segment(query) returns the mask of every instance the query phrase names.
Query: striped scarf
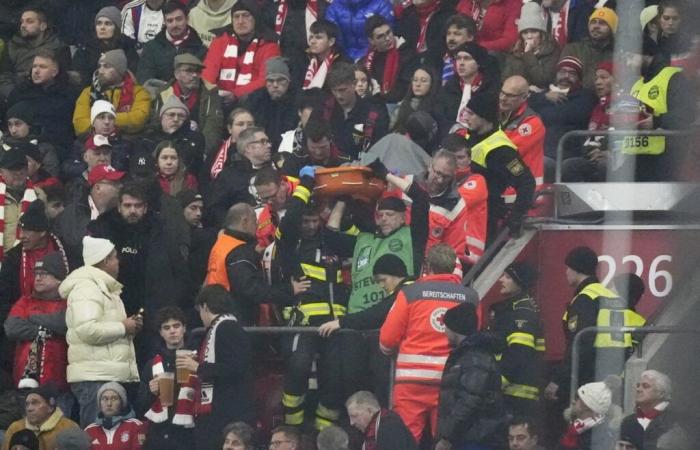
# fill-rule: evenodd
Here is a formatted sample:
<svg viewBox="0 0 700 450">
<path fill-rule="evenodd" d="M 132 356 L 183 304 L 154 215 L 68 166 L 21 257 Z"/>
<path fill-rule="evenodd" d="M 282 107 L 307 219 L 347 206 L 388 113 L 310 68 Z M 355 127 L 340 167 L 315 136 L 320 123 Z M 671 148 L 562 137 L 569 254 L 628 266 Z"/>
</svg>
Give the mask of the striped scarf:
<svg viewBox="0 0 700 450">
<path fill-rule="evenodd" d="M 306 72 L 302 90 L 314 88 L 323 88 L 327 74 L 329 72 L 334 60 L 338 57 L 338 54 L 332 52 L 319 64 L 319 59 L 312 55 Z"/>
<path fill-rule="evenodd" d="M 227 321 L 237 321 L 235 316 L 231 314 L 222 314 L 215 318 L 208 330 L 205 338 L 202 343 L 198 356 L 200 365 L 205 363 L 216 364 L 216 356 L 215 352 L 217 328 L 223 323 Z M 197 399 L 196 412 L 197 416 L 207 415 L 211 414 L 213 405 L 214 385 L 210 382 L 203 382 L 197 378 L 196 388 L 197 386 Z"/>
<path fill-rule="evenodd" d="M 318 0 L 308 0 L 305 9 L 305 23 L 306 35 L 307 41 L 310 31 L 310 26 L 317 20 L 319 11 L 318 10 Z M 279 0 L 278 10 L 275 19 L 275 31 L 280 37 L 283 31 L 289 9 L 288 0 Z"/>
<path fill-rule="evenodd" d="M 235 143 L 232 142 L 232 138 L 230 137 L 224 141 L 217 152 L 215 159 L 210 170 L 210 175 L 212 180 L 216 179 L 220 173 L 225 167 L 229 156 L 229 150 L 233 144 L 235 152 Z"/>
<path fill-rule="evenodd" d="M 180 386 L 177 401 L 175 408 L 175 415 L 173 416 L 172 423 L 187 428 L 194 428 L 195 393 L 194 386 L 196 375 L 191 375 L 190 382 Z M 144 415 L 147 419 L 154 423 L 162 423 L 168 421 L 168 410 L 162 406 L 157 396 L 151 407 Z M 154 378 L 165 372 L 163 361 L 161 355 L 156 355 L 153 360 L 152 367 L 152 375 Z"/>
<path fill-rule="evenodd" d="M 253 73 L 253 65 L 256 52 L 260 43 L 258 38 L 253 39 L 248 45 L 246 50 L 242 58 L 239 57 L 239 47 L 240 43 L 238 39 L 235 35 L 228 35 L 229 42 L 226 47 L 222 58 L 218 84 L 220 88 L 233 92 L 235 88 L 248 85 L 252 81 Z"/>
<path fill-rule="evenodd" d="M 395 44 L 386 52 L 386 56 L 382 78 L 380 81 L 381 94 L 387 94 L 392 90 L 396 81 L 400 66 L 398 46 Z M 365 67 L 369 73 L 372 73 L 374 62 L 376 55 L 376 50 L 370 50 L 365 61 Z"/>
<path fill-rule="evenodd" d="M 2 178 L 0 178 L 0 263 L 4 257 L 4 240 L 5 218 L 5 206 L 7 199 L 7 186 Z M 37 196 L 32 183 L 29 179 L 27 179 L 26 186 L 21 200 L 20 201 L 20 217 L 28 208 L 30 204 L 37 199 Z M 16 229 L 16 238 L 19 238 L 20 230 L 19 223 Z"/>
<path fill-rule="evenodd" d="M 443 63 L 442 78 L 441 76 L 443 86 L 453 77 L 455 72 L 454 65 L 454 61 L 452 57 L 447 52 L 443 58 Z"/>
</svg>

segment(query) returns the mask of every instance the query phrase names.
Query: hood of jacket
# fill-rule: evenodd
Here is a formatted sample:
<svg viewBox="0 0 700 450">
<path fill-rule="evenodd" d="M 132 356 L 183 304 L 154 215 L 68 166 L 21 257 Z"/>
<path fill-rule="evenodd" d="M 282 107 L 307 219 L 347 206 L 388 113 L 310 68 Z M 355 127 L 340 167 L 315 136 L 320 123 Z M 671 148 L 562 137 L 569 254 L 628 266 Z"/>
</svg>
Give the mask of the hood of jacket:
<svg viewBox="0 0 700 450">
<path fill-rule="evenodd" d="M 59 287 L 59 293 L 65 300 L 77 286 L 83 282 L 88 281 L 103 286 L 109 293 L 117 293 L 121 291 L 123 285 L 106 272 L 93 266 L 82 266 L 69 274 L 67 278 L 63 281 Z"/>
<path fill-rule="evenodd" d="M 208 4 L 208 0 L 201 0 L 194 8 L 194 10 L 201 10 L 205 14 L 213 18 L 226 16 L 230 15 L 230 11 L 232 7 L 233 7 L 237 0 L 225 0 L 221 8 L 217 11 L 212 10 Z"/>
<path fill-rule="evenodd" d="M 12 36 L 11 42 L 18 47 L 27 49 L 31 49 L 40 47 L 45 45 L 49 43 L 53 43 L 57 47 L 61 45 L 58 37 L 53 31 L 47 30 L 42 38 L 35 41 L 29 41 L 23 38 L 19 35 Z"/>
<path fill-rule="evenodd" d="M 506 343 L 500 334 L 491 332 L 478 332 L 466 337 L 457 348 L 460 349 L 467 347 L 483 350 L 493 354 L 502 353 L 506 348 Z"/>
</svg>

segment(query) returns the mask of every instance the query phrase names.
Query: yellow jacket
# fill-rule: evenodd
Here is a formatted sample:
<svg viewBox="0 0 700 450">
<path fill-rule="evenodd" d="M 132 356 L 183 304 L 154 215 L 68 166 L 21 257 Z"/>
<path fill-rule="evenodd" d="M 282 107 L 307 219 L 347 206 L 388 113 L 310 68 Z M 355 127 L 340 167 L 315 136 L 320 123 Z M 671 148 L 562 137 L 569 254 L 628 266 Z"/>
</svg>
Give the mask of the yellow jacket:
<svg viewBox="0 0 700 450">
<path fill-rule="evenodd" d="M 14 422 L 8 427 L 3 441 L 2 450 L 9 450 L 9 445 L 14 434 L 25 429 L 30 429 L 34 431 L 38 438 L 39 442 L 39 450 L 54 450 L 56 447 L 56 438 L 59 433 L 67 429 L 80 428 L 77 424 L 64 416 L 60 408 L 56 408 L 53 414 L 38 428 L 28 424 L 24 418 Z"/>
</svg>

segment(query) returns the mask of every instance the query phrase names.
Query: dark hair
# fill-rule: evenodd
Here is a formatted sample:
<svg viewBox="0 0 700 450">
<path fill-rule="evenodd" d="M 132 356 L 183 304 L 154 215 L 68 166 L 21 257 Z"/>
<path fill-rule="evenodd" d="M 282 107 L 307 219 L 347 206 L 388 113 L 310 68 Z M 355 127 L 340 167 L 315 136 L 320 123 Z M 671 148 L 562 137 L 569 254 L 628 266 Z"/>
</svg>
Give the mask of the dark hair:
<svg viewBox="0 0 700 450">
<path fill-rule="evenodd" d="M 32 63 L 35 58 L 39 57 L 51 60 L 56 64 L 58 71 L 54 79 L 55 81 L 60 82 L 68 82 L 68 76 L 66 72 L 66 62 L 60 58 L 58 54 L 53 50 L 46 48 L 37 51 L 32 59 Z"/>
<path fill-rule="evenodd" d="M 244 422 L 233 422 L 225 426 L 222 433 L 224 440 L 229 433 L 234 433 L 243 443 L 245 449 L 252 449 L 254 445 L 253 439 L 255 432 L 251 426 Z"/>
<path fill-rule="evenodd" d="M 645 291 L 645 286 L 643 280 L 634 273 L 622 273 L 614 277 L 612 281 L 618 294 L 627 300 L 629 308 L 634 310 Z"/>
<path fill-rule="evenodd" d="M 401 133 L 406 132 L 406 123 L 410 115 L 416 111 L 423 111 L 430 112 L 435 108 L 437 95 L 440 87 L 441 79 L 433 68 L 427 65 L 421 65 L 413 71 L 412 77 L 406 93 L 400 105 L 398 110 L 396 122 L 394 126 L 394 131 Z M 412 79 L 418 70 L 425 71 L 430 77 L 430 89 L 427 95 L 419 99 L 418 104 L 415 109 L 411 106 L 411 101 L 414 97 L 412 89 Z"/>
<path fill-rule="evenodd" d="M 666 8 L 672 8 L 677 9 L 681 16 L 682 16 L 685 10 L 685 3 L 680 0 L 660 0 L 658 4 L 658 16 L 661 16 Z"/>
<path fill-rule="evenodd" d="M 512 418 L 509 422 L 509 427 L 523 425 L 527 427 L 528 433 L 532 436 L 540 436 L 540 426 L 534 418 L 527 416 L 520 415 Z"/>
<path fill-rule="evenodd" d="M 179 10 L 183 12 L 183 14 L 187 17 L 189 12 L 189 8 L 184 4 L 178 1 L 170 0 L 162 7 L 162 12 L 163 16 L 167 15 Z"/>
<path fill-rule="evenodd" d="M 23 9 L 20 16 L 27 12 L 34 12 L 42 22 L 49 24 L 48 15 L 46 11 L 44 9 L 37 5 L 29 5 Z"/>
<path fill-rule="evenodd" d="M 47 203 L 58 201 L 65 203 L 67 197 L 67 193 L 65 189 L 62 184 L 50 184 L 43 187 L 43 190 L 46 196 Z"/>
<path fill-rule="evenodd" d="M 287 438 L 296 442 L 297 448 L 301 443 L 302 437 L 300 431 L 295 427 L 286 425 L 282 425 L 277 427 L 272 430 L 271 435 L 278 433 L 284 433 Z"/>
<path fill-rule="evenodd" d="M 353 64 L 341 61 L 334 64 L 328 74 L 326 81 L 327 86 L 331 89 L 345 83 L 355 83 L 355 67 Z"/>
<path fill-rule="evenodd" d="M 313 142 L 317 142 L 326 137 L 331 139 L 332 135 L 332 130 L 328 122 L 318 119 L 320 118 L 310 117 L 303 131 L 304 139 L 304 144 L 308 138 Z"/>
<path fill-rule="evenodd" d="M 125 195 L 139 199 L 145 203 L 149 203 L 149 197 L 146 191 L 142 185 L 133 182 L 131 183 L 124 184 L 119 193 L 119 203 L 121 203 Z"/>
<path fill-rule="evenodd" d="M 365 34 L 368 38 L 371 38 L 374 30 L 382 26 L 386 25 L 390 26 L 390 24 L 384 17 L 380 15 L 375 14 L 366 19 L 364 28 Z"/>
<path fill-rule="evenodd" d="M 447 30 L 452 26 L 453 26 L 459 29 L 466 29 L 468 34 L 472 36 L 475 36 L 477 32 L 477 25 L 475 21 L 470 17 L 460 14 L 456 14 L 449 17 L 445 24 L 444 33 L 446 34 Z"/>
<path fill-rule="evenodd" d="M 265 167 L 257 172 L 253 183 L 256 187 L 271 183 L 273 183 L 279 186 L 282 182 L 282 174 L 272 167 Z"/>
<path fill-rule="evenodd" d="M 467 141 L 464 137 L 454 133 L 448 135 L 441 141 L 441 147 L 450 152 L 455 153 L 467 148 L 468 153 L 471 154 Z"/>
<path fill-rule="evenodd" d="M 321 88 L 312 88 L 307 90 L 303 90 L 297 97 L 296 103 L 296 107 L 297 111 L 301 111 L 307 108 L 310 108 L 314 110 L 320 106 L 322 100 L 323 92 Z"/>
<path fill-rule="evenodd" d="M 175 320 L 180 322 L 184 325 L 186 325 L 186 318 L 184 312 L 179 307 L 173 306 L 166 306 L 159 309 L 156 314 L 156 325 L 158 329 L 166 322 L 170 320 Z"/>
<path fill-rule="evenodd" d="M 232 313 L 233 301 L 225 287 L 219 284 L 212 284 L 214 285 L 203 286 L 195 300 L 195 306 L 200 307 L 205 304 L 210 312 L 214 314 Z"/>
<path fill-rule="evenodd" d="M 311 25 L 309 29 L 310 33 L 319 34 L 324 33 L 329 39 L 334 37 L 337 41 L 337 38 L 340 33 L 338 26 L 334 23 L 328 20 L 324 19 L 318 19 Z"/>
</svg>

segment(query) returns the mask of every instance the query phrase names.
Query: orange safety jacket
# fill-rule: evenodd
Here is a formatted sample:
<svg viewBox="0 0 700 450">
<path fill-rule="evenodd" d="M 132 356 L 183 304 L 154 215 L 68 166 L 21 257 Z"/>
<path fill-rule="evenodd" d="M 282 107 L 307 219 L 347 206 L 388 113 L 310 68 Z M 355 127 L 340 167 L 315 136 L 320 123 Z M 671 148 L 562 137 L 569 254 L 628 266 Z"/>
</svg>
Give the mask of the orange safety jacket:
<svg viewBox="0 0 700 450">
<path fill-rule="evenodd" d="M 205 285 L 219 284 L 224 286 L 230 292 L 230 284 L 226 267 L 226 257 L 236 248 L 246 243 L 230 235 L 223 231 L 219 235 L 210 253 L 207 269 L 207 275 Z"/>
<path fill-rule="evenodd" d="M 269 204 L 262 205 L 264 206 L 256 208 L 256 212 L 258 224 L 256 232 L 256 236 L 258 244 L 261 248 L 266 248 L 275 241 L 277 227 L 281 218 L 277 212 L 273 212 Z M 299 183 L 299 179 L 288 176 L 283 176 L 282 179 L 287 185 L 287 197 L 290 197 Z"/>
<path fill-rule="evenodd" d="M 380 348 L 385 354 L 393 353 L 398 346 L 395 379 L 395 383 L 413 383 L 433 385 L 440 385 L 444 366 L 451 349 L 445 332 L 444 315 L 447 310 L 466 301 L 474 300 L 466 289 L 460 283 L 460 278 L 452 274 L 425 275 L 411 285 L 405 286 L 399 292 L 389 313 L 380 331 Z"/>
<path fill-rule="evenodd" d="M 544 173 L 544 151 L 545 127 L 540 117 L 525 102 L 510 118 L 506 123 L 502 124 L 502 129 L 511 141 L 516 145 L 518 153 L 523 161 L 530 170 L 535 180 L 535 188 L 536 192 L 540 191 L 543 187 Z M 516 195 L 515 190 L 510 186 L 503 195 L 506 202 L 511 203 L 515 201 Z"/>
</svg>

